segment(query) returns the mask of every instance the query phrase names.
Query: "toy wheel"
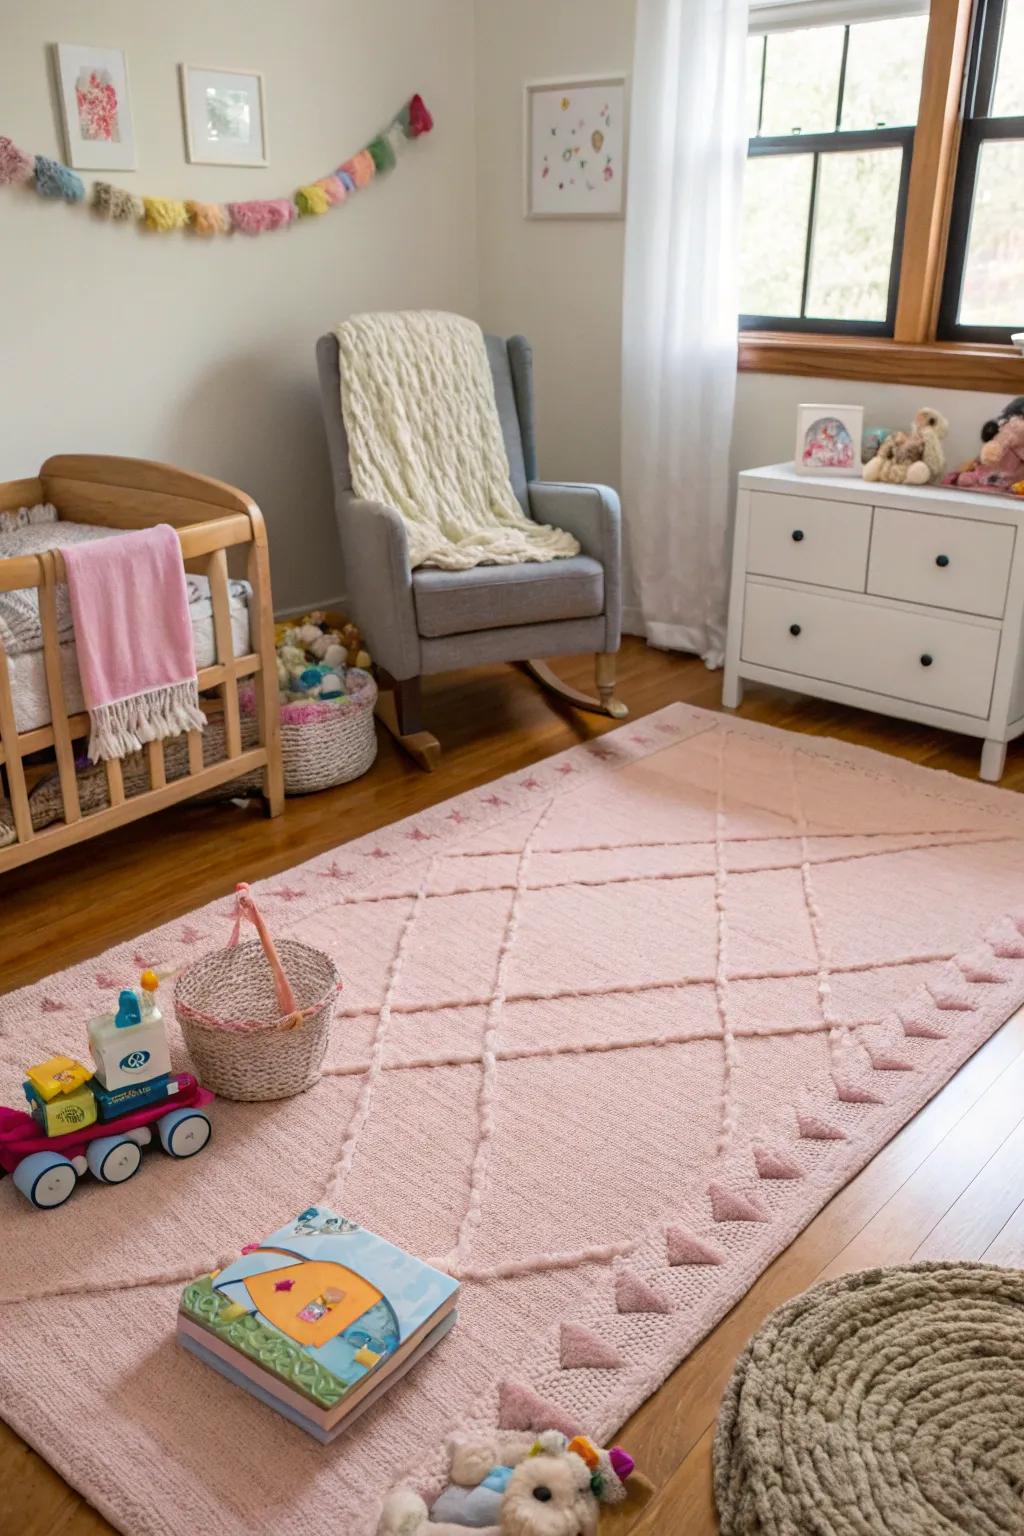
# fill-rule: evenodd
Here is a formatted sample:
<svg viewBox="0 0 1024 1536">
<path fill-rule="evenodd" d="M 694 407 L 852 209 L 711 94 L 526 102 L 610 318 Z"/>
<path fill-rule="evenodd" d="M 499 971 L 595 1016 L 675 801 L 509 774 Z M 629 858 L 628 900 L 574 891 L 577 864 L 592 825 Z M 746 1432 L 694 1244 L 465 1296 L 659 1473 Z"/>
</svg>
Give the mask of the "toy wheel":
<svg viewBox="0 0 1024 1536">
<path fill-rule="evenodd" d="M 160 1119 L 158 1126 L 161 1143 L 165 1151 L 173 1157 L 180 1159 L 188 1158 L 201 1151 L 208 1141 L 212 1130 L 208 1117 L 199 1109 L 183 1107 L 171 1111 Z"/>
<path fill-rule="evenodd" d="M 133 1176 L 141 1163 L 141 1150 L 135 1141 L 125 1136 L 112 1136 L 99 1139 L 90 1143 L 86 1154 L 90 1170 L 96 1178 L 103 1182 L 117 1184 L 124 1182 Z"/>
<path fill-rule="evenodd" d="M 76 1169 L 67 1158 L 53 1152 L 41 1151 L 25 1157 L 13 1171 L 13 1180 L 16 1186 L 32 1205 L 40 1209 L 49 1209 L 59 1207 L 70 1197 L 77 1181 Z"/>
</svg>

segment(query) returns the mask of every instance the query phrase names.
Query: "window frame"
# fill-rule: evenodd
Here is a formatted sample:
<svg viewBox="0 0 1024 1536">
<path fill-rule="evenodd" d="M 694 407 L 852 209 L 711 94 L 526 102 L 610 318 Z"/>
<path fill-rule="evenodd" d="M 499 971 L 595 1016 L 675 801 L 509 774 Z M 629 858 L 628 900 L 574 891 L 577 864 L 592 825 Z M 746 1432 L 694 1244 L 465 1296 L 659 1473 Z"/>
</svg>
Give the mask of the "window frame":
<svg viewBox="0 0 1024 1536">
<path fill-rule="evenodd" d="M 843 39 L 833 128 L 805 134 L 761 135 L 770 32 L 757 34 L 755 20 L 753 35 L 761 37 L 761 55 L 757 126 L 748 140 L 747 159 L 784 155 L 813 155 L 801 290 L 801 316 L 739 314 L 740 331 L 893 337 L 895 329 L 908 194 L 916 124 L 869 129 L 843 130 L 841 126 L 845 95 L 851 26 L 858 25 L 857 20 L 843 22 Z M 804 315 L 809 290 L 821 163 L 824 155 L 894 147 L 902 150 L 885 318 L 877 321 L 830 318 Z M 797 22 L 792 30 L 801 30 Z"/>
<path fill-rule="evenodd" d="M 1024 360 L 1013 346 L 1001 343 L 938 341 L 936 330 L 959 142 L 962 98 L 971 27 L 972 0 L 931 0 L 918 119 L 911 167 L 897 313 L 894 337 L 750 330 L 739 333 L 738 362 L 739 371 L 831 379 L 839 378 L 980 391 L 1011 395 L 1024 393 Z"/>
<path fill-rule="evenodd" d="M 991 117 L 1007 0 L 978 0 L 972 23 L 972 36 L 966 75 L 958 161 L 953 189 L 948 241 L 936 336 L 942 340 L 1008 344 L 1011 333 L 1024 323 L 1024 317 L 1005 326 L 966 324 L 957 319 L 967 267 L 970 233 L 981 150 L 986 143 L 1007 139 L 1024 142 L 1024 116 Z"/>
</svg>

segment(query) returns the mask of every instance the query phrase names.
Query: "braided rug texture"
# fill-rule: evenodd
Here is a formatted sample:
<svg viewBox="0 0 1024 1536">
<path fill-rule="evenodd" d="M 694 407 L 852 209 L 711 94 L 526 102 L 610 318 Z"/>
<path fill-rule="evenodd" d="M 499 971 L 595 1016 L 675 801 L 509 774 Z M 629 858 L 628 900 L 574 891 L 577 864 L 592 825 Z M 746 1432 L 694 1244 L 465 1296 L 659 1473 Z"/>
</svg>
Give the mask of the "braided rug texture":
<svg viewBox="0 0 1024 1536">
<path fill-rule="evenodd" d="M 437 1490 L 449 1433 L 558 1427 L 609 1438 L 829 1199 L 1024 1001 L 1024 797 L 839 744 L 677 705 L 379 830 L 252 886 L 272 933 L 326 950 L 344 980 L 319 1083 L 277 1103 L 214 1103 L 211 1148 L 183 1164 L 148 1150 L 138 1176 L 116 1189 L 86 1178 L 61 1210 L 40 1213 L 0 1180 L 0 1414 L 129 1536 L 369 1536 L 392 1481 Z M 450 1336 L 332 1446 L 323 1447 L 174 1345 L 174 1319 L 182 1285 L 319 1200 L 460 1278 L 459 1323 Z M 25 1066 L 55 1052 L 86 1053 L 86 1025 L 143 966 L 175 968 L 228 941 L 239 869 L 224 872 L 224 896 L 40 983 L 0 997 L 0 1103 L 18 1103 Z M 187 1064 L 182 1039 L 171 1024 L 172 1061 Z"/>
<path fill-rule="evenodd" d="M 1024 1273 L 987 1265 L 942 1263 L 865 1271 L 819 1285 L 776 1310 L 753 1338 L 737 1365 L 722 1405 L 714 1449 L 714 1483 L 722 1536 L 961 1536 L 1019 1536 L 1024 1529 Z"/>
</svg>

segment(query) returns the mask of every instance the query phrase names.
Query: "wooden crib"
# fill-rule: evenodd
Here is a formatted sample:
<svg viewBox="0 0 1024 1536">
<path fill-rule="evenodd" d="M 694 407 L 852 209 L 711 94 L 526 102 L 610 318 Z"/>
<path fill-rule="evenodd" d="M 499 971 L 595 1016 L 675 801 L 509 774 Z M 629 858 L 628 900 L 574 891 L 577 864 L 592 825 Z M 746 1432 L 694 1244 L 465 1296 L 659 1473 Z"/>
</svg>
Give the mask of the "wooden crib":
<svg viewBox="0 0 1024 1536">
<path fill-rule="evenodd" d="M 0 560 L 0 591 L 38 588 L 50 725 L 18 732 L 7 656 L 0 643 L 0 770 L 16 840 L 0 850 L 0 873 L 258 770 L 269 815 L 280 815 L 283 805 L 273 618 L 266 530 L 260 509 L 241 491 L 212 479 L 149 461 L 98 455 L 59 455 L 46 460 L 37 477 L 0 484 L 0 512 L 49 501 L 65 520 L 130 530 L 166 522 L 177 530 L 186 569 L 209 577 L 216 661 L 197 672 L 202 705 L 207 715 L 223 714 L 224 756 L 204 766 L 203 732 L 187 732 L 187 773 L 169 782 L 163 742 L 150 743 L 145 747 L 148 787 L 127 795 L 120 761 L 107 762 L 105 806 L 85 813 L 79 801 L 75 742 L 88 737 L 89 720 L 86 712 L 69 714 L 62 685 L 55 587 L 66 579 L 62 556 L 55 551 Z M 246 576 L 252 587 L 250 652 L 234 655 L 229 596 L 228 550 L 245 547 Z M 57 770 L 63 819 L 34 831 L 30 796 L 34 785 Z M 251 678 L 255 694 L 255 745 L 243 747 L 238 682 Z"/>
</svg>

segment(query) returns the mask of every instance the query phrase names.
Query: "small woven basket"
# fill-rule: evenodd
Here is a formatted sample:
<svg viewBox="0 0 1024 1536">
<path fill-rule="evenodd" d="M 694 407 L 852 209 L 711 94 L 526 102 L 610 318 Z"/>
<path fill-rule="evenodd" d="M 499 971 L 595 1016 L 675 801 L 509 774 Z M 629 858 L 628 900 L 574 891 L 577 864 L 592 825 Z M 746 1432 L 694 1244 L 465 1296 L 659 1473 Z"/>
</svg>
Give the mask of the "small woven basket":
<svg viewBox="0 0 1024 1536">
<path fill-rule="evenodd" d="M 347 782 L 365 773 L 373 764 L 378 749 L 373 715 L 378 690 L 372 676 L 359 669 L 349 668 L 346 674 L 347 697 L 343 700 L 309 700 L 282 704 L 280 713 L 282 754 L 285 791 L 289 796 L 311 793 Z"/>
<path fill-rule="evenodd" d="M 204 956 L 178 974 L 174 994 L 175 1013 L 201 1082 L 219 1096 L 238 1101 L 274 1100 L 295 1094 L 318 1082 L 340 982 L 330 956 L 298 941 L 284 940 L 276 948 L 245 884 L 238 885 L 235 925 L 227 947 Z M 239 943 L 242 918 L 252 922 L 259 937 L 254 941 Z"/>
</svg>

